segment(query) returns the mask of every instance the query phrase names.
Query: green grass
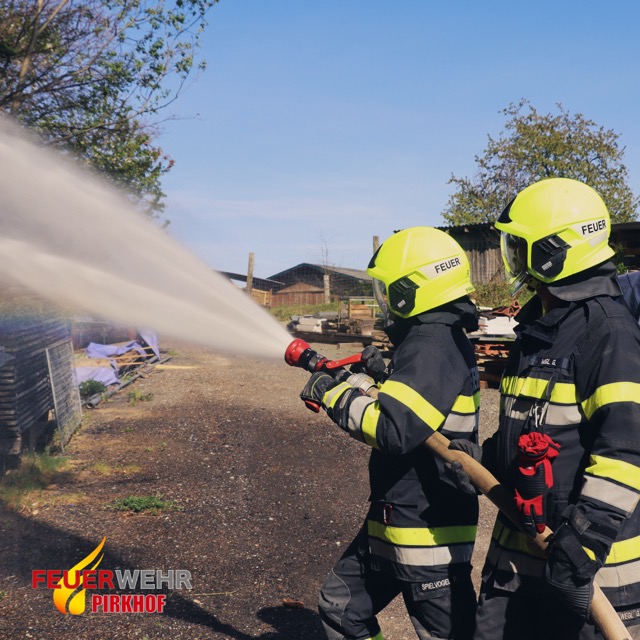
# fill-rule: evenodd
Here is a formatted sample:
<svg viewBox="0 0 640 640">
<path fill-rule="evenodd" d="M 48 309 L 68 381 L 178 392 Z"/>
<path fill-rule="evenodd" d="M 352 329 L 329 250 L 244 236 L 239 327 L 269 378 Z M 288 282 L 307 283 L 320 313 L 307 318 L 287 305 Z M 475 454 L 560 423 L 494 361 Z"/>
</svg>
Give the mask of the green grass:
<svg viewBox="0 0 640 640">
<path fill-rule="evenodd" d="M 151 401 L 154 397 L 153 393 L 142 394 L 139 390 L 133 390 L 128 393 L 128 400 L 130 405 L 135 406 L 139 402 Z"/>
<path fill-rule="evenodd" d="M 15 508 L 20 507 L 32 497 L 34 493 L 40 492 L 60 477 L 63 473 L 67 464 L 67 458 L 43 453 L 23 455 L 20 467 L 16 470 L 8 473 L 0 482 L 0 499 L 8 505 Z"/>
<path fill-rule="evenodd" d="M 124 498 L 115 499 L 105 505 L 108 509 L 118 511 L 130 511 L 136 513 L 147 511 L 151 513 L 157 513 L 168 510 L 179 509 L 176 503 L 172 500 L 164 500 L 163 498 L 155 496 L 129 496 Z"/>
<path fill-rule="evenodd" d="M 276 307 L 270 309 L 270 313 L 276 317 L 279 321 L 286 321 L 290 320 L 291 316 L 300 315 L 310 315 L 312 316 L 319 312 L 326 311 L 330 311 L 337 312 L 339 309 L 339 302 L 334 303 L 318 305 L 299 305 Z"/>
</svg>

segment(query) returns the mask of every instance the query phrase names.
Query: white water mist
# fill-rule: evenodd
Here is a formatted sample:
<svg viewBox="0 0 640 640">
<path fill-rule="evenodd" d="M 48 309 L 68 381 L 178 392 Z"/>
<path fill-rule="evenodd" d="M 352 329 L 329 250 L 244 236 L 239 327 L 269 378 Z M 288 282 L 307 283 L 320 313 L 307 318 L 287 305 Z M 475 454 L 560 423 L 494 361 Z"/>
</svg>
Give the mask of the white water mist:
<svg viewBox="0 0 640 640">
<path fill-rule="evenodd" d="M 17 283 L 56 303 L 65 303 L 127 325 L 153 328 L 161 334 L 209 346 L 223 352 L 282 358 L 291 337 L 275 319 L 240 290 L 201 261 L 133 208 L 124 196 L 62 156 L 40 147 L 27 139 L 21 130 L 4 118 L 0 118 L 0 280 Z"/>
</svg>

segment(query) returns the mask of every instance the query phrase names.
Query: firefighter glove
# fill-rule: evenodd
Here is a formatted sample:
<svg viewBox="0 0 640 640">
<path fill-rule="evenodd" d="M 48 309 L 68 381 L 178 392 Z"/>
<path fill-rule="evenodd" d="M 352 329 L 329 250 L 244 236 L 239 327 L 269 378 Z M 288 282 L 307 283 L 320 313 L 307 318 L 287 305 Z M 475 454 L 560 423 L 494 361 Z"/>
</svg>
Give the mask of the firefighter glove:
<svg viewBox="0 0 640 640">
<path fill-rule="evenodd" d="M 554 535 L 545 569 L 545 580 L 556 597 L 562 601 L 575 613 L 585 620 L 589 618 L 589 611 L 593 594 L 593 580 L 597 567 L 591 572 L 585 572 L 584 568 L 590 560 L 571 527 L 565 522 L 558 529 Z"/>
<path fill-rule="evenodd" d="M 472 495 L 477 495 L 478 492 L 471 482 L 469 476 L 464 470 L 461 463 L 457 461 L 445 462 L 445 472 L 447 476 L 460 491 Z M 478 462 L 482 463 L 482 447 L 466 439 L 457 439 L 450 442 L 449 449 L 464 452 Z"/>
<path fill-rule="evenodd" d="M 518 442 L 518 460 L 514 481 L 516 505 L 520 513 L 523 529 L 528 535 L 534 538 L 545 530 L 549 490 L 553 487 L 553 476 L 551 463 L 557 457 L 560 446 L 548 436 L 536 431 L 520 435 Z"/>
<path fill-rule="evenodd" d="M 381 382 L 384 377 L 387 365 L 380 351 L 375 346 L 369 345 L 363 351 L 361 357 L 367 373 L 370 376 L 377 382 Z"/>
<path fill-rule="evenodd" d="M 353 373 L 364 373 L 375 380 L 376 383 L 381 382 L 384 378 L 387 365 L 380 351 L 376 347 L 369 345 L 362 351 L 360 361 L 351 365 L 350 370 Z"/>
<path fill-rule="evenodd" d="M 322 404 L 322 400 L 326 392 L 339 384 L 333 377 L 326 373 L 322 372 L 317 372 L 312 374 L 299 397 L 304 401 L 306 406 L 317 413 Z"/>
<path fill-rule="evenodd" d="M 300 396 L 308 407 L 317 412 L 321 406 L 330 418 L 344 430 L 348 432 L 349 418 L 349 408 L 353 398 L 365 395 L 362 389 L 352 386 L 347 382 L 337 382 L 328 374 L 321 372 L 316 372 L 311 377 Z"/>
</svg>

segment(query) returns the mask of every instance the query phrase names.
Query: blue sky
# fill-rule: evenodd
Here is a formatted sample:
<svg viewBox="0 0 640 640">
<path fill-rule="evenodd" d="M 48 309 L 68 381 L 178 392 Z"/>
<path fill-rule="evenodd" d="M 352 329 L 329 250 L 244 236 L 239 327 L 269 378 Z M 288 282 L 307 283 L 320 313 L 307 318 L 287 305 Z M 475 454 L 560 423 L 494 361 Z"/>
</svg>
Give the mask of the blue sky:
<svg viewBox="0 0 640 640">
<path fill-rule="evenodd" d="M 301 262 L 328 263 L 342 267 L 365 268 L 371 255 L 373 235 L 383 240 L 396 229 L 412 225 L 443 225 L 441 214 L 453 189 L 448 178 L 475 175 L 475 156 L 483 153 L 489 134 L 497 138 L 506 120 L 499 111 L 524 97 L 543 114 L 555 110 L 558 102 L 572 113 L 578 112 L 620 135 L 633 191 L 640 194 L 640 39 L 637 32 L 640 10 L 636 2 L 549 2 L 381 0 L 223 0 L 211 11 L 201 53 L 209 68 L 170 109 L 178 119 L 164 123 L 159 143 L 177 164 L 164 179 L 170 233 L 213 268 L 246 273 L 249 252 L 255 253 L 255 276 L 266 277 Z"/>
</svg>

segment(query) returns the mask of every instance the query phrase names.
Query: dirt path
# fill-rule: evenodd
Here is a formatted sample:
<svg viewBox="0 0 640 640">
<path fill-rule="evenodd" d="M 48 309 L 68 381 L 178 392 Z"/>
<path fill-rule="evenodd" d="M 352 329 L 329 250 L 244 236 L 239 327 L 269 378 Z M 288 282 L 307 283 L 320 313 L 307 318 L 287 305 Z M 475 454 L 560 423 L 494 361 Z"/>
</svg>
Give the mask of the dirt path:
<svg viewBox="0 0 640 640">
<path fill-rule="evenodd" d="M 305 410 L 297 396 L 308 374 L 283 364 L 222 356 L 188 345 L 171 345 L 176 354 L 168 363 L 86 414 L 85 422 L 68 447 L 68 469 L 19 513 L 0 504 L 0 638 L 62 639 L 163 638 L 250 640 L 322 640 L 323 636 L 316 612 L 317 592 L 324 577 L 357 530 L 366 512 L 368 448 L 351 440 L 325 417 Z M 80 616 L 62 615 L 54 608 L 51 589 L 30 587 L 33 569 L 68 569 L 87 556 L 106 535 L 105 553 L 100 570 L 189 570 L 193 590 L 164 590 L 168 600 L 164 614 L 90 612 L 90 595 L 86 612 Z M 108 510 L 107 503 L 129 496 L 153 496 L 174 501 L 177 507 L 155 514 Z M 395 602 L 380 616 L 386 640 L 415 637 L 399 602 Z M 483 392 L 485 432 L 496 424 L 497 391 Z M 476 556 L 483 555 L 492 517 L 483 500 L 483 522 Z M 331 357 L 348 355 L 354 347 L 342 348 L 318 346 Z M 129 396 L 133 391 L 138 398 L 134 405 Z M 112 594 L 131 593 L 116 588 Z"/>
</svg>

